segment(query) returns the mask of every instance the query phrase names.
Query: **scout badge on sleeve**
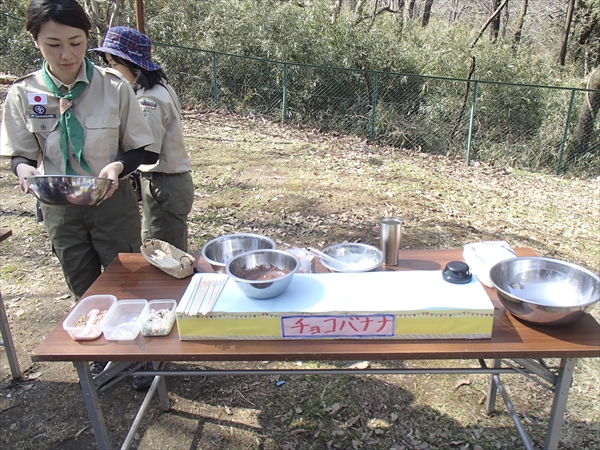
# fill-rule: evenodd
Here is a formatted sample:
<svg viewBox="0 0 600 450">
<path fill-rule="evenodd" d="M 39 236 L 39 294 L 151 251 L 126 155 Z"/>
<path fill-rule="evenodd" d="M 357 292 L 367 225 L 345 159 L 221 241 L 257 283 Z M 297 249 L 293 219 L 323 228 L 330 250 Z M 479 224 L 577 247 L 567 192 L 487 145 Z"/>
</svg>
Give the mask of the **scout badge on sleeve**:
<svg viewBox="0 0 600 450">
<path fill-rule="evenodd" d="M 154 114 L 154 112 L 157 107 L 157 105 L 155 101 L 150 98 L 146 97 L 140 97 L 138 100 L 140 106 L 145 116 Z"/>
</svg>

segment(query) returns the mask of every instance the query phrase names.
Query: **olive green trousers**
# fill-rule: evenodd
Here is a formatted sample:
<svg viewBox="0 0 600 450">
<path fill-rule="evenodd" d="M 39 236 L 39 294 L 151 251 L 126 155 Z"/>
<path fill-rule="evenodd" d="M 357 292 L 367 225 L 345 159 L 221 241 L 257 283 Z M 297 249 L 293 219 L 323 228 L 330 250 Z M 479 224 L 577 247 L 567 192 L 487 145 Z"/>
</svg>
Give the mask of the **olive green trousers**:
<svg viewBox="0 0 600 450">
<path fill-rule="evenodd" d="M 169 243 L 179 249 L 187 252 L 188 246 L 188 229 L 187 220 L 193 204 L 194 196 L 193 180 L 189 172 L 173 174 L 150 172 L 141 172 L 141 185 L 143 212 L 142 227 L 142 240 L 152 237 Z"/>
<path fill-rule="evenodd" d="M 118 188 L 112 196 L 95 206 L 57 206 L 41 205 L 45 226 L 49 236 L 54 254 L 58 257 L 68 286 L 78 300 L 119 253 L 139 252 L 141 244 L 139 206 L 133 189 L 127 180 L 121 180 Z"/>
</svg>

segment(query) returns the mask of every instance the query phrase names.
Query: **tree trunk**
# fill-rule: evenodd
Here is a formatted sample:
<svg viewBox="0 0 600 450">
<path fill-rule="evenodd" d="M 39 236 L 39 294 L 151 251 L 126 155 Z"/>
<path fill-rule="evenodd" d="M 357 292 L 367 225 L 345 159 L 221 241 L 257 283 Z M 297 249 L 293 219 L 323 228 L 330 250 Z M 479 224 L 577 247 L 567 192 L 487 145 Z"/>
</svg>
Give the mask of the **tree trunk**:
<svg viewBox="0 0 600 450">
<path fill-rule="evenodd" d="M 520 43 L 523 28 L 525 19 L 527 13 L 528 5 L 528 0 L 522 0 L 520 13 L 515 26 L 514 41 L 516 44 Z"/>
<path fill-rule="evenodd" d="M 456 123 L 451 132 L 450 136 L 450 141 L 453 141 L 455 136 L 462 121 L 466 108 L 469 97 L 470 88 L 471 83 L 467 81 L 466 85 L 465 92 L 462 105 L 457 117 Z M 467 79 L 471 80 L 474 74 L 476 67 L 476 60 L 474 56 L 471 56 L 471 62 Z"/>
<path fill-rule="evenodd" d="M 342 0 L 335 0 L 334 4 L 331 7 L 331 22 L 332 24 L 336 22 L 340 14 L 342 5 Z"/>
<path fill-rule="evenodd" d="M 574 4 L 575 0 L 569 0 L 564 30 L 558 59 L 558 63 L 563 66 L 565 65 L 566 54 L 567 50 L 568 39 L 569 37 L 573 14 L 574 8 Z"/>
<path fill-rule="evenodd" d="M 406 2 L 405 15 L 405 21 L 411 21 L 414 19 L 415 1 L 416 0 L 407 0 Z"/>
<path fill-rule="evenodd" d="M 585 75 L 591 73 L 592 69 L 589 69 L 600 65 L 600 28 L 599 23 L 600 15 L 596 16 L 591 16 L 590 11 L 584 14 L 583 19 L 575 20 L 578 21 L 581 29 L 577 44 L 578 45 L 577 54 L 579 57 L 583 50 L 585 63 Z M 596 39 L 597 45 L 593 44 Z"/>
<path fill-rule="evenodd" d="M 136 26 L 138 31 L 145 34 L 145 26 L 144 5 L 143 0 L 136 0 L 136 9 L 135 7 L 136 15 Z"/>
<path fill-rule="evenodd" d="M 596 119 L 600 110 L 600 80 L 600 65 L 592 73 L 587 85 L 587 89 L 593 89 L 598 90 L 593 92 L 586 92 L 586 98 L 581 107 L 578 121 L 569 143 L 567 150 L 567 154 L 566 161 L 568 162 L 579 156 L 583 155 L 588 152 L 589 142 L 592 136 Z"/>
<path fill-rule="evenodd" d="M 510 20 L 510 9 L 508 6 L 503 10 L 504 14 L 503 15 L 503 19 L 501 25 L 501 36 L 503 40 L 506 38 L 507 26 Z"/>
<path fill-rule="evenodd" d="M 424 9 L 422 19 L 422 27 L 426 27 L 428 23 L 430 18 L 433 0 L 425 0 Z"/>
<path fill-rule="evenodd" d="M 499 34 L 501 20 L 500 19 L 500 14 L 498 14 L 491 20 L 490 27 L 490 31 L 491 39 L 493 43 L 497 42 Z M 499 8 L 500 0 L 492 0 L 492 10 L 495 11 Z"/>
<path fill-rule="evenodd" d="M 456 19 L 458 6 L 457 8 L 457 0 L 451 0 L 451 4 L 448 11 L 449 12 L 448 23 L 449 25 L 453 23 Z"/>
</svg>

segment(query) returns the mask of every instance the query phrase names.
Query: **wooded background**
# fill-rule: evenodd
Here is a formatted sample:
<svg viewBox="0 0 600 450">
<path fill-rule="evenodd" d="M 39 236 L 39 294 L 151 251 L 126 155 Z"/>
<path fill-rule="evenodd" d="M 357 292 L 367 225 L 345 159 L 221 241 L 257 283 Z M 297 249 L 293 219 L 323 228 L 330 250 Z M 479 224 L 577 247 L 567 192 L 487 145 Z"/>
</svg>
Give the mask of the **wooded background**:
<svg viewBox="0 0 600 450">
<path fill-rule="evenodd" d="M 600 134 L 597 117 L 600 106 L 600 0 L 328 0 L 296 1 L 274 0 L 207 1 L 129 0 L 86 0 L 82 2 L 93 21 L 97 41 L 111 25 L 141 26 L 155 43 L 155 55 L 184 99 L 201 107 L 202 99 L 218 91 L 220 103 L 208 102 L 208 106 L 226 107 L 239 113 L 269 115 L 272 105 L 266 108 L 248 107 L 259 98 L 267 104 L 274 89 L 282 97 L 284 71 L 276 64 L 236 64 L 232 56 L 229 63 L 215 67 L 216 53 L 277 62 L 352 70 L 352 76 L 338 70 L 304 70 L 302 114 L 284 107 L 285 120 L 302 122 L 311 108 L 326 108 L 320 115 L 330 117 L 333 110 L 353 110 L 353 117 L 307 121 L 310 126 L 373 137 L 366 124 L 377 106 L 379 117 L 372 120 L 382 143 L 428 152 L 464 153 L 466 129 L 460 126 L 477 96 L 475 133 L 482 129 L 491 130 L 473 149 L 478 159 L 538 170 L 561 171 L 580 176 L 597 176 L 600 153 Z M 39 53 L 7 24 L 0 33 L 7 33 L 5 47 L 0 38 L 0 70 L 19 76 L 39 64 Z M 0 9 L 12 18 L 24 18 L 28 1 L 5 0 Z M 406 78 L 393 77 L 376 105 L 374 71 L 384 74 L 405 74 Z M 474 81 L 520 84 L 516 87 L 489 86 L 473 94 Z M 564 97 L 561 91 L 547 92 L 532 86 L 587 89 Z M 384 114 L 386 104 L 404 105 L 402 113 Z M 531 136 L 557 134 L 550 144 L 543 139 L 531 143 Z M 456 147 L 447 141 L 459 133 L 464 142 Z M 434 123 L 446 122 L 444 132 L 430 128 Z M 235 104 L 224 102 L 234 90 L 237 96 Z M 267 71 L 275 74 L 267 81 L 258 81 Z M 523 158 L 524 149 L 533 149 L 535 156 Z M 427 83 L 422 77 L 443 77 Z M 19 65 L 23 53 L 27 62 Z M 218 81 L 210 72 L 219 72 Z"/>
</svg>

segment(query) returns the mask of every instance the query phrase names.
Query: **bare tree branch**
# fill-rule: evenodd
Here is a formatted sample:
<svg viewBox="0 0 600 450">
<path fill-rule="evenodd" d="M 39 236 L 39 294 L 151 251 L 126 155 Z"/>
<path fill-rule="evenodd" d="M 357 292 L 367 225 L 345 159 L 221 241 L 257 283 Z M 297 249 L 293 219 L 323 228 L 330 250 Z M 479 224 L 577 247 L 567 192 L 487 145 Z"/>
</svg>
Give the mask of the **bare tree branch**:
<svg viewBox="0 0 600 450">
<path fill-rule="evenodd" d="M 109 19 L 108 26 L 109 28 L 120 22 L 123 8 L 124 4 L 123 0 L 114 0 L 113 10 L 111 14 Z"/>
<path fill-rule="evenodd" d="M 388 6 L 382 8 L 370 15 L 357 18 L 353 24 L 353 25 L 357 25 L 362 22 L 366 20 L 374 20 L 374 18 L 386 12 L 392 13 L 393 14 L 397 14 L 401 13 L 401 11 L 393 10 Z"/>
<path fill-rule="evenodd" d="M 508 1 L 509 0 L 503 0 L 503 1 L 489 18 L 480 31 L 478 35 L 475 39 L 470 46 L 470 48 L 473 48 L 481 37 L 487 28 L 490 24 L 501 12 L 503 8 L 507 5 Z"/>
<path fill-rule="evenodd" d="M 84 7 L 92 22 L 97 28 L 101 34 L 105 33 L 107 29 L 107 25 L 106 21 L 102 18 L 101 11 L 99 6 L 97 0 L 84 0 Z"/>
</svg>

